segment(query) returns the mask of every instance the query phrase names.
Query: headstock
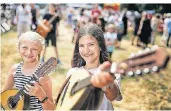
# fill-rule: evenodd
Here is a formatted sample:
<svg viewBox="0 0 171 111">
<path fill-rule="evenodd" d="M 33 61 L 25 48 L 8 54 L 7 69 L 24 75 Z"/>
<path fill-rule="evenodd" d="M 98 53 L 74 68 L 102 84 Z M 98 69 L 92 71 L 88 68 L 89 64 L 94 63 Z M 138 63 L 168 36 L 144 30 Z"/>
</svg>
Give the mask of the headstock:
<svg viewBox="0 0 171 111">
<path fill-rule="evenodd" d="M 142 51 L 137 52 L 139 53 L 131 54 L 131 56 L 129 58 L 121 62 L 117 65 L 117 72 L 121 73 L 128 76 L 139 75 L 148 73 L 152 72 L 156 72 L 166 67 L 170 58 L 169 54 L 168 54 L 164 48 L 156 46 L 154 46 L 150 49 L 151 48 L 148 48 Z"/>
<path fill-rule="evenodd" d="M 52 57 L 48 59 L 37 71 L 36 75 L 38 78 L 44 76 L 44 75 L 49 73 L 54 70 L 55 70 L 55 69 L 57 65 L 56 58 Z"/>
</svg>

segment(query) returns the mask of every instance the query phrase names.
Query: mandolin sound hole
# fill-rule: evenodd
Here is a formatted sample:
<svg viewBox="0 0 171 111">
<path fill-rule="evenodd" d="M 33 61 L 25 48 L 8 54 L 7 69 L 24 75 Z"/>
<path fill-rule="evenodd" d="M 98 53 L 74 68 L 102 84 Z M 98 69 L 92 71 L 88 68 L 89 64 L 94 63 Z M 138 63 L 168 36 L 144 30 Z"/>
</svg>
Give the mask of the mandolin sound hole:
<svg viewBox="0 0 171 111">
<path fill-rule="evenodd" d="M 11 109 L 15 109 L 17 105 L 17 102 L 16 102 L 14 97 L 12 95 L 10 98 L 9 96 L 8 103 L 8 107 Z"/>
</svg>

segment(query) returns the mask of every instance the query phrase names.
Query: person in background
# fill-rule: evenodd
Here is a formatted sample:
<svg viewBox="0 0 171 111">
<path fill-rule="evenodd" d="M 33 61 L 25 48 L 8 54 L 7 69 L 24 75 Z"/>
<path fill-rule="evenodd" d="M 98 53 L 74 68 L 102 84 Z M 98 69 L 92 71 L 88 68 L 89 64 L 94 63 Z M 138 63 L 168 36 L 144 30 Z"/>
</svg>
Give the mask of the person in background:
<svg viewBox="0 0 171 111">
<path fill-rule="evenodd" d="M 60 4 L 56 4 L 56 10 L 58 14 L 58 20 L 57 25 L 56 29 L 57 27 L 56 32 L 57 30 L 56 34 L 58 38 L 59 36 L 59 30 L 60 20 L 61 20 L 63 16 L 62 13 L 61 5 Z"/>
<path fill-rule="evenodd" d="M 151 30 L 150 19 L 149 17 L 151 16 L 148 16 L 147 12 L 143 12 L 142 15 L 139 28 L 138 30 L 138 34 L 142 43 L 143 43 L 143 46 L 141 47 L 146 48 L 147 47 L 150 41 L 151 34 L 152 28 Z"/>
<path fill-rule="evenodd" d="M 34 32 L 35 31 L 37 27 L 38 21 L 37 21 L 40 14 L 39 13 L 39 7 L 37 6 L 36 8 L 36 5 L 32 3 L 30 4 L 31 8 L 32 19 L 32 23 L 31 28 Z"/>
<path fill-rule="evenodd" d="M 128 19 L 126 13 L 127 15 L 127 11 L 125 11 L 122 19 L 124 26 L 124 30 L 123 35 L 126 36 L 127 35 L 128 25 Z"/>
<path fill-rule="evenodd" d="M 69 8 L 68 10 L 67 19 L 67 24 L 73 28 L 74 26 L 73 15 L 74 17 L 74 9 L 73 8 Z"/>
<path fill-rule="evenodd" d="M 94 7 L 91 11 L 92 18 L 91 19 L 92 23 L 98 24 L 97 23 L 99 22 L 99 18 L 101 15 L 101 10 L 98 9 L 98 4 L 94 4 Z"/>
<path fill-rule="evenodd" d="M 157 30 L 159 26 L 160 16 L 161 15 L 156 14 L 154 15 L 153 16 L 151 20 L 151 27 L 152 31 L 151 36 L 151 44 L 154 45 L 155 45 L 155 39 L 157 34 Z"/>
<path fill-rule="evenodd" d="M 30 30 L 31 24 L 32 15 L 31 14 L 31 9 L 30 5 L 26 4 L 22 4 L 18 6 L 16 10 L 16 15 L 17 29 L 18 36 L 19 38 L 21 34 Z"/>
<path fill-rule="evenodd" d="M 136 46 L 140 46 L 139 42 L 139 38 L 138 31 L 141 19 L 141 16 L 136 10 L 135 14 L 135 18 L 134 21 L 135 21 L 134 25 L 135 23 L 134 27 L 134 31 L 132 39 L 132 45 L 134 45 L 135 38 L 136 40 L 137 38 L 136 42 Z"/>
<path fill-rule="evenodd" d="M 44 60 L 47 46 L 49 46 L 49 42 L 51 41 L 53 48 L 54 49 L 57 60 L 57 64 L 61 65 L 64 64 L 60 61 L 58 52 L 57 43 L 56 45 L 57 41 L 57 35 L 58 37 L 57 32 L 58 28 L 57 30 L 59 19 L 58 15 L 55 20 L 53 20 L 52 24 L 52 28 L 50 32 L 48 33 L 47 37 L 45 37 L 46 46 L 44 50 L 42 55 L 41 56 L 41 61 L 43 64 Z M 56 5 L 54 4 L 49 4 L 49 13 L 46 13 L 43 18 L 45 20 L 43 21 L 47 21 L 50 20 L 54 15 L 55 17 L 56 11 Z"/>
<path fill-rule="evenodd" d="M 119 19 L 116 19 L 115 23 L 117 31 L 117 48 L 120 49 L 121 49 L 121 42 L 123 37 L 124 25 L 122 19 L 121 21 L 121 17 L 117 18 Z"/>
<path fill-rule="evenodd" d="M 169 47 L 171 46 L 170 42 L 171 34 L 171 13 L 166 14 L 168 15 L 167 29 L 168 33 L 168 37 L 166 41 L 166 46 Z"/>
<path fill-rule="evenodd" d="M 106 45 L 107 51 L 109 54 L 110 59 L 111 58 L 114 51 L 115 47 L 117 47 L 117 42 L 118 44 L 117 37 L 118 36 L 117 31 L 115 25 L 111 24 L 110 23 L 107 27 L 107 31 L 104 35 Z"/>
</svg>

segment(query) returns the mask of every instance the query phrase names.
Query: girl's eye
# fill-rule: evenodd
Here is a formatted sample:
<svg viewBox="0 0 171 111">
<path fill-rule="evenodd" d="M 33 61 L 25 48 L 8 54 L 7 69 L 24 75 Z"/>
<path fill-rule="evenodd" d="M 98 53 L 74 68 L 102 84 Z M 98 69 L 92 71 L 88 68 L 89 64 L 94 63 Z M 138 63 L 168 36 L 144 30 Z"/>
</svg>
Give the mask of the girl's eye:
<svg viewBox="0 0 171 111">
<path fill-rule="evenodd" d="M 31 49 L 35 51 L 38 49 Z"/>
<path fill-rule="evenodd" d="M 39 50 L 37 49 L 32 49 L 33 52 L 37 52 Z"/>
<path fill-rule="evenodd" d="M 79 47 L 83 47 L 83 45 L 79 45 Z"/>
<path fill-rule="evenodd" d="M 90 42 L 89 46 L 93 46 L 95 44 L 91 43 Z"/>
<path fill-rule="evenodd" d="M 27 47 L 22 47 L 22 49 L 27 49 Z"/>
</svg>

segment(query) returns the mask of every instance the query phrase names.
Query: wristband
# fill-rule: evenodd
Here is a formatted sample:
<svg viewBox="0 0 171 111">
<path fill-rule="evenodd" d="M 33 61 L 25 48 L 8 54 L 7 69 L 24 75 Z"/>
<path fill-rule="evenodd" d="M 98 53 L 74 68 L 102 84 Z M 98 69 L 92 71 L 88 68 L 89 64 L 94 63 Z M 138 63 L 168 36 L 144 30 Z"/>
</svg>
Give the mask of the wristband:
<svg viewBox="0 0 171 111">
<path fill-rule="evenodd" d="M 48 100 L 48 96 L 47 96 L 41 101 L 40 102 L 40 103 L 44 103 Z"/>
</svg>

